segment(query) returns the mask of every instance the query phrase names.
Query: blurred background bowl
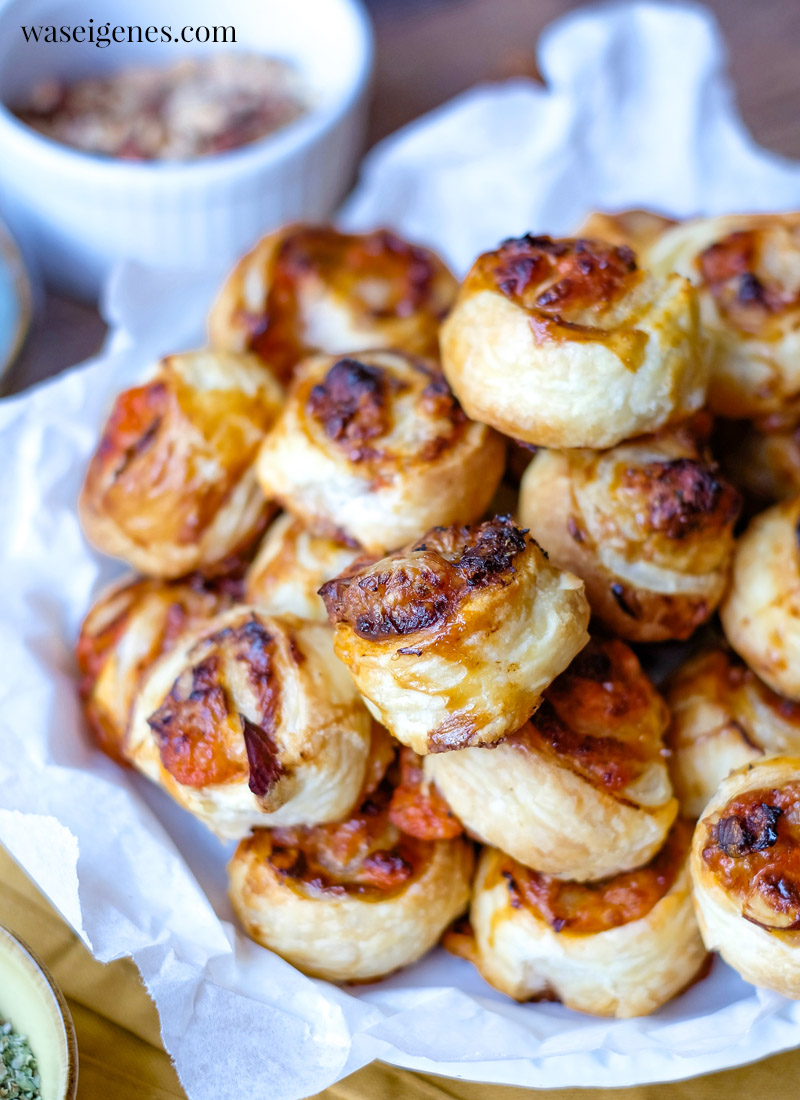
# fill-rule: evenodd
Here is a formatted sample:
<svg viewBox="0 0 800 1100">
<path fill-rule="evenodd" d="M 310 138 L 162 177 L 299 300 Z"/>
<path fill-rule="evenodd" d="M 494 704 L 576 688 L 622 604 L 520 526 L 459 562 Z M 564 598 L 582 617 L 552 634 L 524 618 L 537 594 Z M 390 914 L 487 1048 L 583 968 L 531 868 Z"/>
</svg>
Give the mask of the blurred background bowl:
<svg viewBox="0 0 800 1100">
<path fill-rule="evenodd" d="M 203 0 L 114 0 L 112 26 L 235 26 L 236 46 L 172 43 L 115 43 L 104 49 L 91 44 L 26 42 L 20 25 L 87 25 L 99 15 L 93 0 L 10 0 L 0 7 L 0 210 L 14 233 L 36 259 L 47 282 L 56 289 L 91 301 L 116 260 L 131 259 L 156 267 L 217 269 L 238 259 L 265 231 L 292 219 L 322 220 L 329 215 L 351 183 L 363 142 L 373 50 L 371 26 L 358 0 L 230 0 L 224 5 Z M 133 66 L 168 65 L 188 56 L 212 56 L 222 49 L 247 50 L 294 62 L 312 98 L 311 110 L 282 129 L 238 150 L 185 162 L 131 162 L 87 154 L 47 139 L 17 119 L 8 108 L 25 103 L 33 87 L 45 79 L 73 80 Z"/>
<path fill-rule="evenodd" d="M 74 1100 L 77 1094 L 78 1056 L 75 1034 L 70 1012 L 62 993 L 39 960 L 27 946 L 5 927 L 0 924 L 0 1018 L 10 1021 L 14 1030 L 27 1038 L 37 1062 L 41 1081 L 42 1100 Z"/>
<path fill-rule="evenodd" d="M 22 345 L 31 320 L 31 287 L 18 248 L 0 221 L 0 392 L 2 392 L 2 377 L 15 358 Z"/>
</svg>

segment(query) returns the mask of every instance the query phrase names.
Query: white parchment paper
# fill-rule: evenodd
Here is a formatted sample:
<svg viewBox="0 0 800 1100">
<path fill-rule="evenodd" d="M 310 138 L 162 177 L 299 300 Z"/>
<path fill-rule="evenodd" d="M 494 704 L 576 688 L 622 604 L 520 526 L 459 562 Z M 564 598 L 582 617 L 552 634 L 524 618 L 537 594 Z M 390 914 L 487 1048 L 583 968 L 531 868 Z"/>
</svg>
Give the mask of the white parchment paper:
<svg viewBox="0 0 800 1100">
<path fill-rule="evenodd" d="M 220 273 L 162 274 L 129 267 L 116 272 L 105 307 L 116 332 L 109 350 L 95 361 L 0 405 L 0 837 L 100 960 L 132 955 L 160 1012 L 163 1037 L 191 1100 L 292 1100 L 311 1094 L 376 1057 L 396 1064 L 478 1080 L 535 1086 L 620 1085 L 685 1077 L 741 1063 L 800 1043 L 800 1005 L 747 985 L 718 961 L 707 979 L 652 1017 L 623 1023 L 579 1016 L 558 1005 L 515 1005 L 486 986 L 468 964 L 440 952 L 383 983 L 346 990 L 307 978 L 236 931 L 225 893 L 226 849 L 146 781 L 123 773 L 88 745 L 76 700 L 72 650 L 82 616 L 102 585 L 121 569 L 88 549 L 76 521 L 75 504 L 83 473 L 114 395 L 139 376 L 153 357 L 201 342 L 204 316 Z M 355 228 L 386 224 L 439 248 L 461 272 L 477 252 L 518 231 L 567 232 L 589 209 L 649 205 L 675 215 L 800 207 L 800 167 L 756 148 L 735 113 L 717 30 L 701 8 L 638 3 L 579 12 L 550 27 L 540 43 L 539 64 L 547 88 L 522 80 L 475 89 L 396 135 L 372 152 L 341 220 Z"/>
</svg>

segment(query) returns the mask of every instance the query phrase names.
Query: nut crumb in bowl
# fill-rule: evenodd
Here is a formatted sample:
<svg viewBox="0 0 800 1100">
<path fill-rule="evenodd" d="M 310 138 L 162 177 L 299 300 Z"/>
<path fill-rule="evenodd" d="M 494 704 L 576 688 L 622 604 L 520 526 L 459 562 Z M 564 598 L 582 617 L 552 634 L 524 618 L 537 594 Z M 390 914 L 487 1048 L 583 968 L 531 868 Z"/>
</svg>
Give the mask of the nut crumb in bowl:
<svg viewBox="0 0 800 1100">
<path fill-rule="evenodd" d="M 128 67 L 102 77 L 89 77 L 70 84 L 51 80 L 35 86 L 28 103 L 16 107 L 16 117 L 47 137 L 88 153 L 125 159 L 182 161 L 226 152 L 262 138 L 293 121 L 308 110 L 307 95 L 295 66 L 277 58 L 242 52 L 227 51 L 212 58 L 184 60 L 168 68 Z"/>
</svg>

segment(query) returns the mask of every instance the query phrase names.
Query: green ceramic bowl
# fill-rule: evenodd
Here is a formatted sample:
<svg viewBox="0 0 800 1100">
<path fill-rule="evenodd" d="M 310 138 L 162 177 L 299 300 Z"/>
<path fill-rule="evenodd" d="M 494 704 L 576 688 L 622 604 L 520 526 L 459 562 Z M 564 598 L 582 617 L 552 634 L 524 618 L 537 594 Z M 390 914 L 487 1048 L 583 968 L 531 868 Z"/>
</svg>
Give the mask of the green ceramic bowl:
<svg viewBox="0 0 800 1100">
<path fill-rule="evenodd" d="M 0 1017 L 9 1020 L 16 1031 L 26 1036 L 38 1063 L 43 1100 L 74 1100 L 77 1094 L 78 1056 L 75 1034 L 69 1009 L 61 992 L 43 965 L 29 948 L 11 932 L 0 925 Z"/>
</svg>

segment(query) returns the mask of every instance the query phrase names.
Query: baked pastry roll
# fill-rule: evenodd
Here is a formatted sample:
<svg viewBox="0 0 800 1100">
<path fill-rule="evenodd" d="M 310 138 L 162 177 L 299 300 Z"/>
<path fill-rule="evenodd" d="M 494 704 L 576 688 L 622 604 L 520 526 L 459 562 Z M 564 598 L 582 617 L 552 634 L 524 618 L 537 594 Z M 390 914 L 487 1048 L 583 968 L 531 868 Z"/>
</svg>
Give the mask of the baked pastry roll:
<svg viewBox="0 0 800 1100">
<path fill-rule="evenodd" d="M 730 585 L 720 608 L 720 615 L 727 639 L 736 651 L 773 690 L 794 700 L 800 700 L 800 545 L 798 541 L 798 525 L 800 521 L 800 496 L 773 506 L 755 518 L 737 543 L 732 566 Z"/>
<path fill-rule="evenodd" d="M 685 663 L 670 679 L 665 691 L 672 718 L 668 737 L 672 782 L 683 813 L 697 819 L 723 779 L 733 770 L 765 755 L 800 754 L 800 704 L 776 694 L 726 646 L 719 646 L 698 654 Z"/>
<path fill-rule="evenodd" d="M 691 868 L 698 919 L 706 947 L 717 952 L 748 981 L 800 1000 L 800 757 L 782 756 L 744 766 L 723 780 L 696 827 L 692 847 Z"/>
<path fill-rule="evenodd" d="M 677 224 L 675 220 L 648 210 L 632 209 L 616 213 L 594 212 L 589 215 L 575 232 L 575 237 L 598 239 L 616 245 L 627 245 L 637 254 L 644 254 L 665 231 Z"/>
<path fill-rule="evenodd" d="M 256 481 L 254 462 L 259 445 L 278 415 L 283 395 L 272 377 L 254 357 L 207 351 L 201 351 L 166 357 L 149 383 L 123 392 L 117 399 L 89 467 L 79 502 L 79 514 L 85 534 L 99 550 L 126 561 L 144 574 L 171 579 L 195 570 L 219 569 L 221 561 L 248 548 L 263 528 L 271 510 Z"/>
<path fill-rule="evenodd" d="M 346 663 L 370 711 L 395 737 L 421 755 L 496 741 L 521 726 L 540 702 L 542 692 L 587 642 L 588 607 L 580 580 L 551 566 L 537 544 L 505 515 L 472 527 L 433 528 L 417 542 L 375 563 L 355 563 L 347 573 L 326 583 L 320 590 L 335 630 L 335 653 Z"/>
<path fill-rule="evenodd" d="M 704 404 L 707 373 L 701 350 L 695 292 L 688 280 L 672 273 L 658 280 L 639 267 L 632 249 L 592 239 L 554 239 L 529 235 L 506 241 L 494 251 L 478 256 L 441 331 L 442 365 L 450 383 L 468 415 L 524 442 L 551 447 L 610 447 L 631 436 L 652 431 L 691 414 Z"/>
<path fill-rule="evenodd" d="M 312 353 L 340 354 L 375 348 L 398 348 L 418 355 L 438 357 L 438 327 L 455 297 L 457 282 L 443 263 L 430 249 L 408 243 L 386 229 L 363 234 L 344 234 L 328 226 L 291 225 L 267 236 L 234 267 L 209 315 L 209 336 L 212 346 L 237 352 L 251 351 L 269 366 L 279 380 L 287 383 L 297 362 Z"/>
<path fill-rule="evenodd" d="M 510 854 L 521 863 L 559 878 L 581 880 L 602 879 L 645 863 L 661 847 L 679 807 L 672 794 L 662 738 L 668 722 L 668 709 L 642 670 L 634 653 L 619 640 L 592 640 L 544 692 L 544 702 L 520 730 L 489 748 L 476 747 L 425 757 L 424 771 L 471 835 Z"/>
<path fill-rule="evenodd" d="M 339 820 L 357 804 L 366 773 L 371 743 L 371 720 L 359 699 L 346 670 L 333 656 L 330 629 L 324 624 L 268 616 L 254 607 L 238 606 L 187 635 L 149 670 L 135 701 L 125 752 L 133 764 L 221 837 L 238 840 L 258 825 L 312 824 Z"/>
<path fill-rule="evenodd" d="M 328 622 L 327 612 L 318 591 L 323 583 L 342 572 L 351 564 L 356 554 L 352 547 L 312 534 L 290 514 L 286 513 L 277 518 L 270 526 L 245 576 L 245 600 L 272 614 L 290 613 L 306 620 Z"/>
<path fill-rule="evenodd" d="M 384 782 L 354 815 L 341 823 L 310 828 L 259 830 L 239 845 L 229 867 L 231 902 L 248 935 L 308 974 L 335 981 L 363 982 L 373 980 L 415 961 L 435 945 L 450 922 L 460 915 L 468 904 L 473 863 L 472 846 L 463 839 L 422 840 L 403 833 L 389 820 L 391 786 Z"/>
<path fill-rule="evenodd" d="M 125 763 L 124 742 L 133 701 L 142 678 L 155 660 L 174 646 L 183 632 L 208 620 L 228 602 L 223 595 L 204 586 L 128 578 L 104 591 L 88 613 L 82 625 L 76 649 L 76 656 L 80 674 L 79 691 L 88 726 L 95 742 L 105 753 L 120 763 Z"/>
<path fill-rule="evenodd" d="M 650 268 L 656 273 L 677 272 L 691 279 L 698 289 L 702 326 L 706 336 L 710 375 L 708 401 L 713 413 L 729 418 L 747 418 L 785 411 L 787 403 L 800 400 L 800 214 L 733 215 L 687 222 L 666 232 L 654 244 L 647 257 Z"/>
<path fill-rule="evenodd" d="M 386 552 L 420 535 L 434 523 L 470 522 L 483 515 L 502 477 L 505 455 L 504 442 L 489 427 L 468 421 L 440 371 L 430 362 L 399 352 L 371 351 L 358 358 L 314 357 L 299 366 L 282 415 L 260 449 L 257 470 L 262 489 L 316 533 L 362 546 L 372 552 Z"/>
<path fill-rule="evenodd" d="M 696 979 L 707 957 L 693 911 L 688 863 L 692 827 L 678 820 L 658 854 L 645 867 L 586 885 L 563 881 L 527 868 L 495 849 L 486 848 L 479 861 L 470 916 L 474 939 L 468 954 L 489 984 L 517 1000 L 556 999 L 573 1009 L 598 1015 L 625 1018 L 652 1013 Z"/>
<path fill-rule="evenodd" d="M 762 505 L 800 495 L 800 424 L 795 423 L 772 425 L 769 420 L 763 423 L 720 422 L 722 426 L 729 425 L 729 429 L 722 432 L 718 450 L 726 476 Z"/>
<path fill-rule="evenodd" d="M 435 783 L 425 776 L 424 763 L 425 757 L 421 757 L 406 747 L 402 747 L 399 756 L 399 780 L 393 792 L 389 810 L 390 819 L 403 833 L 427 840 L 450 839 L 463 834 L 463 826 Z"/>
<path fill-rule="evenodd" d="M 520 519 L 559 567 L 571 570 L 583 579 L 593 613 L 607 628 L 626 639 L 639 642 L 684 639 L 711 616 L 724 593 L 734 544 L 733 529 L 740 507 L 740 497 L 700 446 L 692 428 L 687 425 L 625 443 L 605 451 L 539 451 L 522 479 L 519 507 Z"/>
</svg>

